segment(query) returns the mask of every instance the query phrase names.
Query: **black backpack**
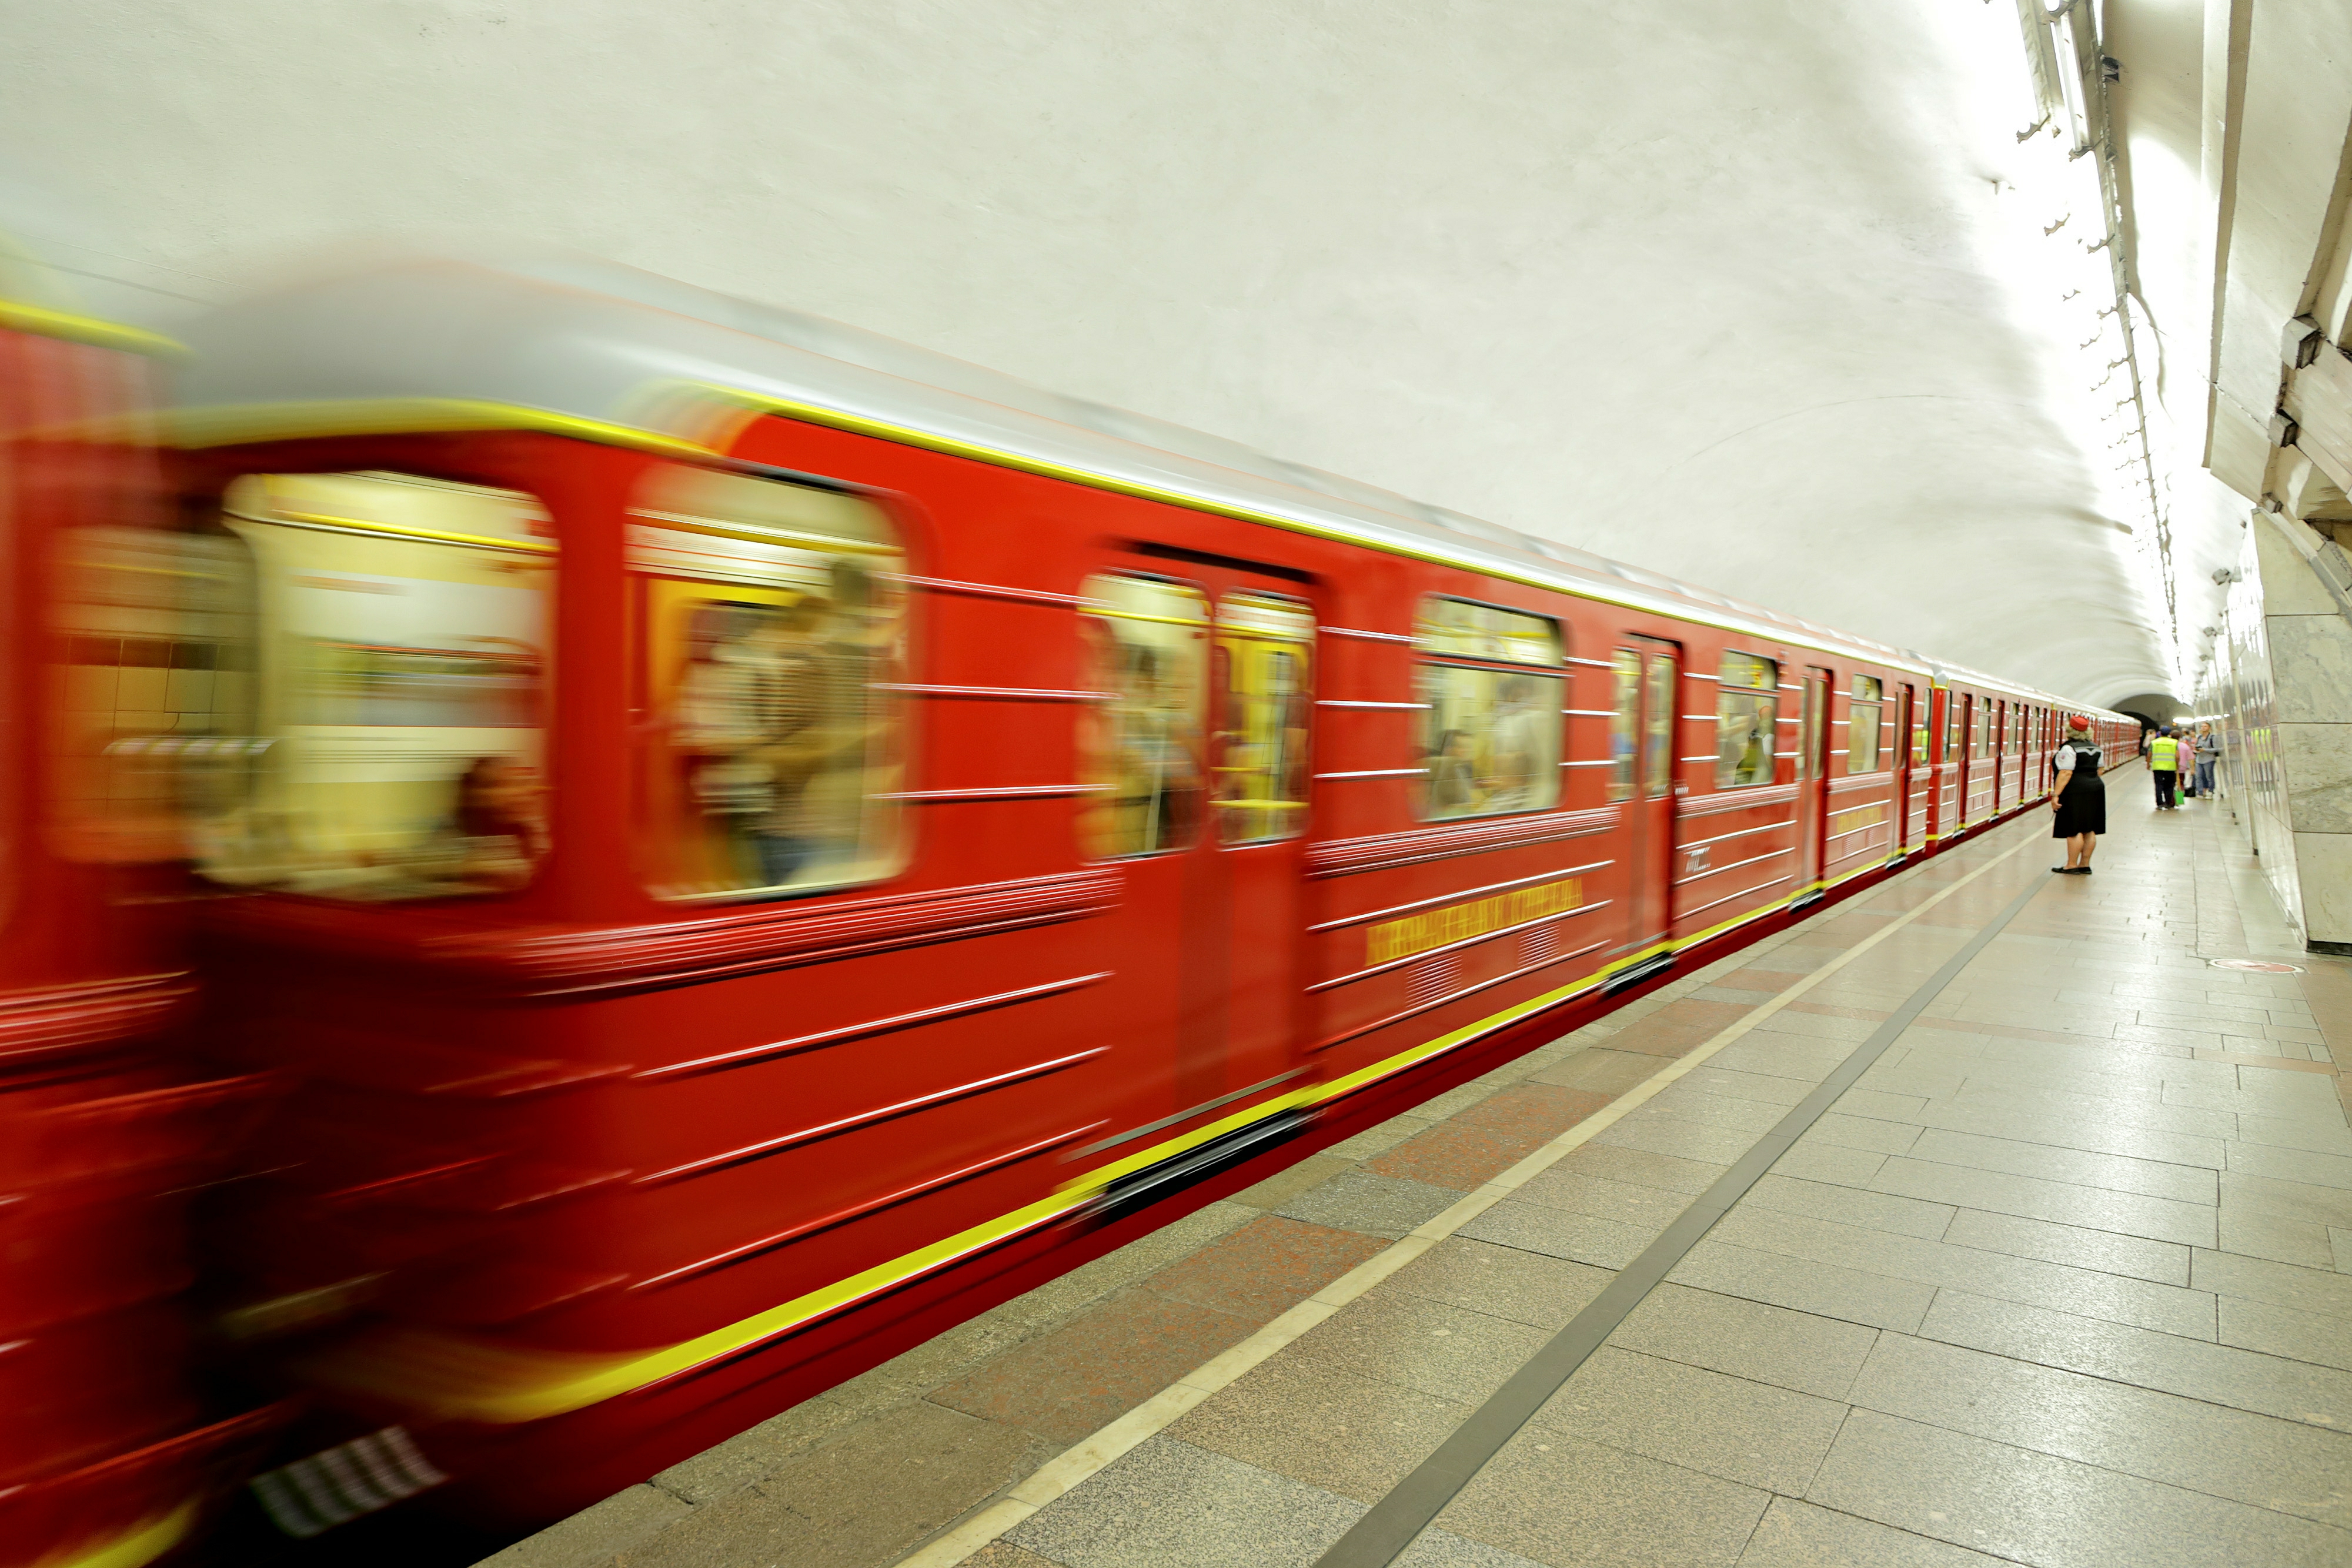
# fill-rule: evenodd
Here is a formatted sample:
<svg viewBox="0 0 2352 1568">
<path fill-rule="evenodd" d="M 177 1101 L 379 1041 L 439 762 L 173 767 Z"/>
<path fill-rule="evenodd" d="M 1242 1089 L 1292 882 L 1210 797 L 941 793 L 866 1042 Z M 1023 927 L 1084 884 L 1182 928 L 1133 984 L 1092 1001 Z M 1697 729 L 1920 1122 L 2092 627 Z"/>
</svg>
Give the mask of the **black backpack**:
<svg viewBox="0 0 2352 1568">
<path fill-rule="evenodd" d="M 2096 777 L 2101 768 L 2102 755 L 2096 745 L 2088 741 L 2070 738 L 2061 744 L 2074 750 L 2078 754 L 2074 768 L 2078 770 L 2084 767 L 2086 758 L 2093 778 Z M 2057 770 L 2053 765 L 2052 769 L 2053 776 Z"/>
</svg>

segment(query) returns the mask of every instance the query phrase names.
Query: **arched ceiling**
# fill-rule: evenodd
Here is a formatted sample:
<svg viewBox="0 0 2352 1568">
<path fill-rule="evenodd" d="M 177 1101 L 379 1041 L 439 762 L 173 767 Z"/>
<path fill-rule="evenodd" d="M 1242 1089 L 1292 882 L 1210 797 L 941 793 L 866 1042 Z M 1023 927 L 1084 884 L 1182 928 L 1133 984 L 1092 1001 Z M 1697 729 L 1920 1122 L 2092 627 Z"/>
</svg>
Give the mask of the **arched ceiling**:
<svg viewBox="0 0 2352 1568">
<path fill-rule="evenodd" d="M 1938 0 L 1411 5 L 1199 0 L 1160 8 L 1011 0 L 979 5 L 730 0 L 657 7 L 622 0 L 92 1 L 21 15 L 0 62 L 0 134 L 43 175 L 95 192 L 110 208 L 121 256 L 168 293 L 218 297 L 273 251 L 353 233 L 467 225 L 555 241 L 705 285 L 834 317 L 1883 639 L 2098 703 L 2172 686 L 2171 661 L 2103 481 L 2105 436 L 2083 425 L 2074 345 L 2055 340 L 2010 188 L 2026 89 L 2014 9 Z"/>
</svg>

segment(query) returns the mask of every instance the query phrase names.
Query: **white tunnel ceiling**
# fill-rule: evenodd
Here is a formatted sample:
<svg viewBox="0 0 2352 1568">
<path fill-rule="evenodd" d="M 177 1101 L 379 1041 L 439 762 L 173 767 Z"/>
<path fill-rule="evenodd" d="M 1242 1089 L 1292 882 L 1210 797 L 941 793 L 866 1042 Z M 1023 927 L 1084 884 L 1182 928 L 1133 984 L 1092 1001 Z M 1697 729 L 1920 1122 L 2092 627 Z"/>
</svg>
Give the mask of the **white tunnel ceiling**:
<svg viewBox="0 0 2352 1568">
<path fill-rule="evenodd" d="M 0 63 L 0 131 L 31 168 L 102 196 L 130 259 L 178 292 L 220 295 L 254 256 L 353 232 L 474 225 L 573 246 L 709 286 L 837 318 L 1876 637 L 2101 703 L 2172 685 L 2117 526 L 2102 515 L 2095 444 L 2056 393 L 2079 370 L 2033 323 L 2034 279 L 2008 264 L 2000 183 L 2024 99 L 2013 7 L 1917 0 L 1844 4 L 1342 5 L 1208 0 L 1153 8 L 1007 0 L 979 5 L 521 0 L 512 5 L 115 0 L 25 13 Z"/>
</svg>

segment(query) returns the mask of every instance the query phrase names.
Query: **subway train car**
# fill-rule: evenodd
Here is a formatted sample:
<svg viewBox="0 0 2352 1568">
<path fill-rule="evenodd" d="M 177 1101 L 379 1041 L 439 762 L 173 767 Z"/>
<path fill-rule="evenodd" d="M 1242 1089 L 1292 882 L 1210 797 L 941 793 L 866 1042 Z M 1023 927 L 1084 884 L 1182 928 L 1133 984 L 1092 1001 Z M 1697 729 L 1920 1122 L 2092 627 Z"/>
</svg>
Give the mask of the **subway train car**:
<svg viewBox="0 0 2352 1568">
<path fill-rule="evenodd" d="M 291 284 L 200 323 L 172 425 L 185 548 L 234 587 L 252 678 L 219 685 L 187 794 L 208 1045 L 226 1070 L 291 1080 L 220 1247 L 246 1339 L 314 1404 L 313 1445 L 390 1432 L 464 1509 L 523 1522 L 580 1508 L 1179 1213 L 1566 1030 L 1654 981 L 2034 800 L 2064 702 L 837 326 L 584 261 L 414 257 Z M 329 1465 L 275 1490 L 280 1522 L 310 1531 L 383 1499 Z"/>
<path fill-rule="evenodd" d="M 185 655 L 204 611 L 169 521 L 152 444 L 152 360 L 170 346 L 143 330 L 91 317 L 22 235 L 49 229 L 53 210 L 41 194 L 0 180 L 0 1566 L 96 1563 L 132 1568 L 176 1547 L 268 1438 L 278 1412 L 223 1413 L 203 1396 L 194 1354 L 186 1214 L 194 1190 L 219 1176 L 268 1085 L 259 1078 L 197 1071 L 181 1033 L 193 990 L 169 884 L 177 877 L 171 693 L 213 677 Z"/>
</svg>

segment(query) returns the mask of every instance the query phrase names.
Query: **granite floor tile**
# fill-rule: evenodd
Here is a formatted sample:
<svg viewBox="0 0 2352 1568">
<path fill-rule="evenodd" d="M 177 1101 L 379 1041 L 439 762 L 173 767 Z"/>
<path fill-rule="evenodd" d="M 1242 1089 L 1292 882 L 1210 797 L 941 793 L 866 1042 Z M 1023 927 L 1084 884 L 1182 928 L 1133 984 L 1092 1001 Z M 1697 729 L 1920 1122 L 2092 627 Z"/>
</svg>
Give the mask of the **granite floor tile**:
<svg viewBox="0 0 2352 1568">
<path fill-rule="evenodd" d="M 1729 1166 L 1737 1161 L 1756 1142 L 1757 1134 L 1676 1118 L 1634 1116 L 1618 1122 L 1595 1136 L 1593 1143 Z"/>
<path fill-rule="evenodd" d="M 1610 1336 L 1611 1345 L 1833 1400 L 1841 1400 L 1879 1332 L 1874 1327 L 1664 1281 L 1643 1300 Z"/>
<path fill-rule="evenodd" d="M 1672 1222 L 1688 1206 L 1689 1196 L 1645 1185 L 1590 1176 L 1570 1166 L 1556 1166 L 1524 1183 L 1513 1193 L 1513 1200 L 1572 1210 L 1658 1231 Z"/>
<path fill-rule="evenodd" d="M 1359 1169 L 1340 1174 L 1294 1197 L 1275 1211 L 1278 1215 L 1311 1224 L 1393 1239 L 1408 1233 L 1461 1198 L 1460 1191 Z"/>
<path fill-rule="evenodd" d="M 1710 1065 L 1698 1067 L 1683 1081 L 1700 1092 L 1727 1098 L 1744 1099 L 1784 1107 L 1795 1104 L 1810 1092 L 1807 1086 L 1796 1081 L 1763 1074 L 1726 1070 Z"/>
<path fill-rule="evenodd" d="M 1960 1209 L 1940 1239 L 1951 1244 L 2131 1277 L 2186 1288 L 2189 1282 L 2190 1249 L 2183 1245 L 1983 1210 Z"/>
<path fill-rule="evenodd" d="M 1856 1410 L 1849 1418 L 1806 1496 L 1812 1502 L 1995 1555 L 2054 1568 L 2214 1568 L 2215 1564 L 2262 1563 L 2266 1568 L 2339 1568 L 2352 1544 L 2343 1531 L 2280 1513 L 1870 1411 Z"/>
<path fill-rule="evenodd" d="M 1573 1210 L 1513 1199 L 1499 1202 L 1462 1227 L 1456 1235 L 1610 1270 L 1622 1270 L 1654 1241 L 1662 1227 L 1626 1223 Z"/>
<path fill-rule="evenodd" d="M 1917 1332 L 1920 1336 L 2102 1378 L 2352 1434 L 2352 1373 L 2224 1343 L 2210 1343 L 1948 1290 L 1940 1291 Z M 2252 1303 L 2224 1303 L 2224 1331 L 2232 1312 Z"/>
<path fill-rule="evenodd" d="M 841 1440 L 805 1455 L 754 1486 L 706 1504 L 618 1558 L 626 1568 L 707 1568 L 709 1564 L 755 1562 L 787 1568 L 834 1568 L 840 1563 L 885 1563 L 1042 1463 L 1055 1448 L 1021 1431 L 917 1401 L 865 1424 Z"/>
<path fill-rule="evenodd" d="M 1558 1085 L 1527 1082 L 1507 1088 L 1462 1112 L 1456 1122 L 1534 1137 L 1538 1143 L 1550 1140 L 1607 1104 L 1614 1094 Z"/>
<path fill-rule="evenodd" d="M 1087 1263 L 994 1310 L 993 1313 L 1030 1329 L 1059 1322 L 1072 1312 L 1139 1281 L 1178 1258 L 1184 1257 L 1256 1218 L 1257 1210 L 1234 1202 L 1217 1202 Z M 948 1374 L 942 1373 L 923 1383 L 911 1376 L 892 1379 L 910 1386 L 929 1387 Z"/>
<path fill-rule="evenodd" d="M 1071 1568 L 1307 1568 L 1365 1511 L 1361 1503 L 1163 1435 L 1148 1439 L 1076 1488 L 1008 1531 L 1006 1540 Z"/>
<path fill-rule="evenodd" d="M 2316 1222 L 2286 1218 L 2225 1201 L 2221 1209 L 2218 1249 L 2222 1251 L 2323 1270 L 2333 1270 L 2336 1262 L 2326 1226 Z"/>
<path fill-rule="evenodd" d="M 1759 1181 L 1742 1200 L 1744 1204 L 1933 1239 L 1943 1235 L 1957 1211 L 1950 1206 L 1769 1173 Z"/>
<path fill-rule="evenodd" d="M 1916 1143 L 1922 1130 L 1917 1124 L 1847 1113 L 1835 1107 L 1820 1117 L 1801 1137 L 1801 1143 L 1828 1144 L 1888 1155 L 1904 1154 Z"/>
<path fill-rule="evenodd" d="M 1541 1568 L 1533 1560 L 1433 1527 L 1427 1528 L 1393 1561 L 1392 1568 Z"/>
<path fill-rule="evenodd" d="M 1993 1568 L 2002 1560 L 1787 1497 L 1774 1498 L 1738 1562 L 1740 1568 Z"/>
<path fill-rule="evenodd" d="M 1559 1568 L 1711 1568 L 1735 1563 L 1769 1498 L 1766 1492 L 1607 1446 L 1587 1443 L 1551 1431 L 1523 1427 L 1437 1517 L 1440 1527 Z"/>
<path fill-rule="evenodd" d="M 1728 1169 L 1725 1165 L 1589 1142 L 1556 1163 L 1552 1169 L 1695 1196 L 1704 1192 Z"/>
<path fill-rule="evenodd" d="M 2352 1320 L 2352 1280 L 2331 1271 L 2200 1249 L 2192 1258 L 2192 1285 L 2198 1290 Z M 2347 1322 L 2345 1333 L 2352 1335 L 2352 1322 Z"/>
<path fill-rule="evenodd" d="M 1529 1082 L 1613 1096 L 1635 1087 L 1657 1072 L 1664 1063 L 1654 1055 L 1613 1050 L 1593 1045 L 1535 1073 Z"/>
<path fill-rule="evenodd" d="M 1871 1189 L 1912 1197 L 2194 1246 L 2212 1246 L 2215 1240 L 2218 1210 L 2216 1207 L 1895 1156 L 1872 1178 Z"/>
<path fill-rule="evenodd" d="M 1741 1207 L 1726 1216 L 1710 1233 L 1709 1240 L 1931 1286 L 1947 1286 L 2203 1338 L 2213 1337 L 2213 1297 L 2200 1289 L 2184 1290 L 2129 1278 L 1803 1218 Z"/>
<path fill-rule="evenodd" d="M 1719 1241 L 1711 1237 L 1702 1239 L 1666 1277 L 1669 1282 L 1853 1323 L 1907 1332 L 1917 1326 L 1936 1295 L 1930 1284 Z"/>
<path fill-rule="evenodd" d="M 2227 1147 L 2230 1171 L 2352 1191 L 2352 1157 L 2289 1147 L 2238 1142 Z"/>
<path fill-rule="evenodd" d="M 1427 1394 L 1390 1380 L 1367 1378 L 1317 1358 L 1278 1357 L 1213 1396 L 1168 1428 L 1168 1436 L 1255 1467 L 1370 1504 L 1386 1494 L 1456 1428 L 1475 1406 Z"/>
<path fill-rule="evenodd" d="M 1482 1401 L 1552 1336 L 1548 1330 L 1381 1287 L 1361 1297 L 1277 1353 L 1276 1357 L 1318 1362 L 1371 1379 L 1392 1381 L 1439 1397 L 1473 1405 Z"/>
<path fill-rule="evenodd" d="M 2034 1114 L 2012 1108 L 1991 1109 L 1963 1091 L 1961 1094 L 1933 1099 L 1916 1119 L 1929 1129 L 2143 1161 L 2220 1170 L 2226 1164 L 2223 1139 L 2137 1126 L 2104 1118 Z"/>
<path fill-rule="evenodd" d="M 1436 1244 L 1391 1277 L 1381 1289 L 1555 1331 L 1561 1328 L 1615 1277 L 1611 1270 L 1506 1246 L 1455 1236 Z"/>
<path fill-rule="evenodd" d="M 1529 1430 L 1546 1428 L 1572 1437 L 1617 1448 L 1767 1490 L 1801 1495 L 1842 1423 L 1847 1407 L 1839 1402 L 1603 1344 L 1531 1418 Z"/>
<path fill-rule="evenodd" d="M 2219 1302 L 2219 1338 L 2222 1343 L 2325 1366 L 2352 1371 L 2352 1337 L 2342 1316 L 2293 1308 L 2275 1303 L 2223 1296 Z"/>
<path fill-rule="evenodd" d="M 1881 1335 L 1849 1396 L 1854 1406 L 2344 1528 L 2352 1519 L 2352 1436 L 1939 1342 L 1897 1334 Z"/>
<path fill-rule="evenodd" d="M 1866 1150 L 1812 1141 L 1803 1137 L 1771 1166 L 1773 1175 L 1854 1187 L 1865 1186 L 1889 1155 Z"/>
<path fill-rule="evenodd" d="M 1433 1124 L 1434 1119 L 1414 1112 L 1404 1113 L 1355 1134 L 1329 1146 L 1324 1153 L 1353 1162 L 1367 1158 L 1396 1145 Z"/>
<path fill-rule="evenodd" d="M 1225 1200 L 1231 1203 L 1262 1210 L 1275 1210 L 1299 1194 L 1339 1174 L 1353 1168 L 1356 1162 L 1323 1152 L 1309 1156 Z"/>
<path fill-rule="evenodd" d="M 1381 1239 L 1269 1215 L 1259 1218 L 1145 1280 L 1143 1288 L 1165 1296 L 1233 1314 L 1255 1324 L 1268 1322 L 1385 1248 Z"/>
<path fill-rule="evenodd" d="M 1457 1117 L 1427 1129 L 1365 1161 L 1362 1169 L 1370 1174 L 1410 1181 L 1458 1193 L 1472 1190 L 1520 1161 L 1547 1141 L 1545 1134 L 1473 1124 Z"/>
<path fill-rule="evenodd" d="M 1786 1107 L 1748 1099 L 1713 1095 L 1693 1088 L 1685 1082 L 1674 1085 L 1634 1113 L 1633 1119 L 1667 1116 L 1755 1134 L 1769 1131 L 1789 1113 Z"/>
<path fill-rule="evenodd" d="M 2218 1202 L 2217 1166 L 2175 1163 L 2043 1145 L 2025 1138 L 1928 1127 L 1906 1153 L 1913 1159 L 2207 1206 Z"/>
<path fill-rule="evenodd" d="M 931 1392 L 932 1403 L 1028 1432 L 1060 1445 L 1076 1442 L 1246 1336 L 1258 1325 L 1252 1319 L 1141 1291 L 1131 1291 L 1102 1303 Z"/>
<path fill-rule="evenodd" d="M 2210 1139 L 2226 1139 L 2238 1135 L 2235 1113 L 2171 1105 L 2146 1098 L 2120 1100 L 2053 1090 L 2022 1090 L 1971 1079 L 1951 1101 L 1957 1110 L 2006 1112 L 2027 1119 L 2056 1121 L 2072 1125 L 2139 1128 Z"/>
</svg>

